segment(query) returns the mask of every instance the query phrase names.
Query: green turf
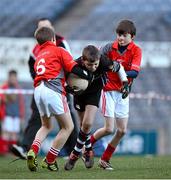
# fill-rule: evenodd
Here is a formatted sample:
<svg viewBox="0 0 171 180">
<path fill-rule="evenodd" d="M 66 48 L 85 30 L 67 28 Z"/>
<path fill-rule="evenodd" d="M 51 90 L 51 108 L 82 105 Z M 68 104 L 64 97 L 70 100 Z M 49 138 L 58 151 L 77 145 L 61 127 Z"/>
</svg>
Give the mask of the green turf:
<svg viewBox="0 0 171 180">
<path fill-rule="evenodd" d="M 9 164 L 9 162 L 16 158 L 12 157 L 0 157 L 0 179 L 13 179 L 11 178 L 20 179 L 76 179 L 123 179 L 121 178 L 128 179 L 156 179 L 160 179 L 162 178 L 167 179 L 171 179 L 171 156 L 151 157 L 145 157 L 143 156 L 139 157 L 129 156 L 131 157 L 125 156 L 120 157 L 116 156 L 112 158 L 111 163 L 115 169 L 112 171 L 105 171 L 97 167 L 98 158 L 95 159 L 95 166 L 91 169 L 86 169 L 82 161 L 80 159 L 77 163 L 75 167 L 72 171 L 66 171 L 63 169 L 65 161 L 62 157 L 58 159 L 59 171 L 57 172 L 52 172 L 39 168 L 37 172 L 30 172 L 27 168 L 25 160 L 19 160 L 13 163 Z M 39 159 L 39 163 L 42 158 Z"/>
</svg>

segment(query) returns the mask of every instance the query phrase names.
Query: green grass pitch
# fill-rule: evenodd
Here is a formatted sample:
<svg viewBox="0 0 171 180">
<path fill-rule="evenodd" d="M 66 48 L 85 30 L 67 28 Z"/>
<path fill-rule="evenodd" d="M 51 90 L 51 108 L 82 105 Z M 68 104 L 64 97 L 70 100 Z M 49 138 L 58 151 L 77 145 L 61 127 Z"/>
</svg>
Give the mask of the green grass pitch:
<svg viewBox="0 0 171 180">
<path fill-rule="evenodd" d="M 45 169 L 39 168 L 37 172 L 31 172 L 27 169 L 26 160 L 20 160 L 10 163 L 16 157 L 11 156 L 7 157 L 0 157 L 0 179 L 57 179 L 123 179 L 171 179 L 171 156 L 141 156 L 137 157 L 133 156 L 115 156 L 111 159 L 111 163 L 115 169 L 112 171 L 106 171 L 102 169 L 97 166 L 98 162 L 98 158 L 95 158 L 95 166 L 91 169 L 86 169 L 81 159 L 77 162 L 75 168 L 71 171 L 65 171 L 63 167 L 66 160 L 62 158 L 58 158 L 58 162 L 59 170 L 58 172 L 51 172 Z M 40 162 L 42 158 L 39 158 L 38 161 Z"/>
</svg>

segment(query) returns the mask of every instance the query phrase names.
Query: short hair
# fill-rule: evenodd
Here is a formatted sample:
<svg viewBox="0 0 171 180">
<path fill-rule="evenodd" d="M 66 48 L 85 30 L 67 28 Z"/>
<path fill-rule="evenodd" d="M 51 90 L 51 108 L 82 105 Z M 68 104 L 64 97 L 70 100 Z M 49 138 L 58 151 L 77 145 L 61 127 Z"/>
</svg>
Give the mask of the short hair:
<svg viewBox="0 0 171 180">
<path fill-rule="evenodd" d="M 51 28 L 47 27 L 40 27 L 42 28 L 38 28 L 35 32 L 35 37 L 37 41 L 40 45 L 48 41 L 52 41 L 50 40 L 55 39 L 55 33 Z"/>
<path fill-rule="evenodd" d="M 82 54 L 83 60 L 86 60 L 92 63 L 100 59 L 100 53 L 98 49 L 97 47 L 96 49 L 96 47 L 92 45 L 87 45 L 89 46 L 86 46 L 83 50 Z"/>
<path fill-rule="evenodd" d="M 50 19 L 45 17 L 42 17 L 37 20 L 39 21 L 37 22 L 46 20 L 50 21 Z"/>
<path fill-rule="evenodd" d="M 119 34 L 123 34 L 127 33 L 131 34 L 132 38 L 135 34 L 136 36 L 136 28 L 133 22 L 129 20 L 124 20 L 120 21 L 116 29 L 116 33 Z"/>
<path fill-rule="evenodd" d="M 9 76 L 14 75 L 18 76 L 17 75 L 17 71 L 12 69 L 13 70 L 11 70 L 8 72 Z"/>
</svg>

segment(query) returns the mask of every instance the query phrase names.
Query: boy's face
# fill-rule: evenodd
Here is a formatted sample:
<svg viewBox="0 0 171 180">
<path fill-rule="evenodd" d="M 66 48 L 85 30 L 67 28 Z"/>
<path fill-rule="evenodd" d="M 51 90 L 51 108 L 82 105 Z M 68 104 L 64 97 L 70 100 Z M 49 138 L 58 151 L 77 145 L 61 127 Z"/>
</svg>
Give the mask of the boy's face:
<svg viewBox="0 0 171 180">
<path fill-rule="evenodd" d="M 84 65 L 87 69 L 88 70 L 91 72 L 95 72 L 99 65 L 99 62 L 101 61 L 97 60 L 93 62 L 89 62 L 88 60 L 83 60 L 83 63 Z"/>
<path fill-rule="evenodd" d="M 117 39 L 120 46 L 125 46 L 129 44 L 133 39 L 134 38 L 130 36 L 132 35 L 128 33 L 122 34 L 118 34 L 117 32 Z"/>
<path fill-rule="evenodd" d="M 8 78 L 8 82 L 11 86 L 15 86 L 17 83 L 18 82 L 17 77 L 15 74 L 10 74 Z"/>
</svg>

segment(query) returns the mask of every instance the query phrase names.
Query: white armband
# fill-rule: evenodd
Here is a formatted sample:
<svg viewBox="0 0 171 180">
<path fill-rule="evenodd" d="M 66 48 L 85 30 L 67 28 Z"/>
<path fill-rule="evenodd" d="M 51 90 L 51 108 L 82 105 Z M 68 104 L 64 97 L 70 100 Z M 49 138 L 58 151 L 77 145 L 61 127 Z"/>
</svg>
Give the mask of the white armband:
<svg viewBox="0 0 171 180">
<path fill-rule="evenodd" d="M 124 82 L 128 81 L 126 72 L 125 71 L 122 65 L 120 63 L 120 68 L 118 72 L 118 74 L 122 82 Z"/>
</svg>

